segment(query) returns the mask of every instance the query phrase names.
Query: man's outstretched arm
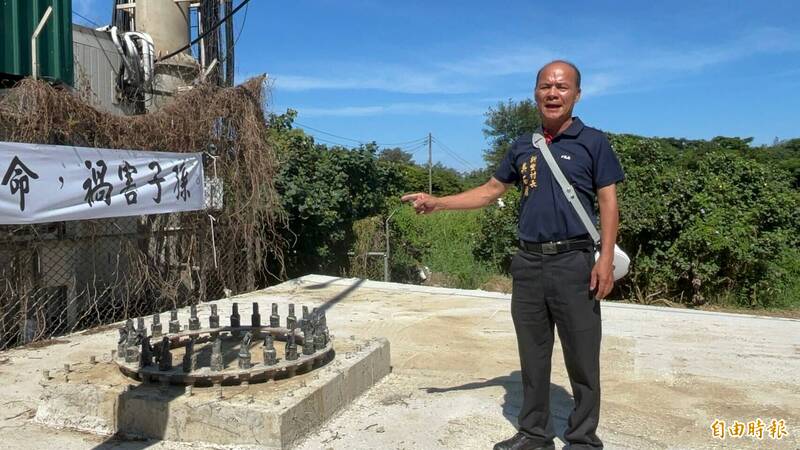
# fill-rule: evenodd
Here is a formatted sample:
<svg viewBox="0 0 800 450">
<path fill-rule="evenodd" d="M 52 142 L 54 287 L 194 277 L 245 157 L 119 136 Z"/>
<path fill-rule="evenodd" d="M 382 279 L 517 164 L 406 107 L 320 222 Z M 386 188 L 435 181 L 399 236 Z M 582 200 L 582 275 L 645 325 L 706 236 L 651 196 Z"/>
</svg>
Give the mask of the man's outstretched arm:
<svg viewBox="0 0 800 450">
<path fill-rule="evenodd" d="M 506 192 L 510 185 L 505 184 L 493 177 L 488 182 L 480 186 L 458 194 L 442 197 L 437 197 L 424 193 L 416 193 L 403 196 L 401 200 L 405 202 L 411 202 L 418 214 L 425 214 L 443 210 L 452 210 L 475 209 L 487 206 L 503 195 Z"/>
</svg>

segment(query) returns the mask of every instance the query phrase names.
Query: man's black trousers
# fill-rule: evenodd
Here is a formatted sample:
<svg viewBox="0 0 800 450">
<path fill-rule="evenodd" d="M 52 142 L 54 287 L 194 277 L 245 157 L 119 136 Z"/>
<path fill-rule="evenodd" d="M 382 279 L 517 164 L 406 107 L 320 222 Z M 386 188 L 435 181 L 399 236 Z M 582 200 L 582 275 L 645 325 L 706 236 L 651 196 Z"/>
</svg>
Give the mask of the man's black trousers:
<svg viewBox="0 0 800 450">
<path fill-rule="evenodd" d="M 600 399 L 599 359 L 601 337 L 601 322 L 600 305 L 589 290 L 590 276 L 594 261 L 593 249 L 589 247 L 583 250 L 575 250 L 557 254 L 543 254 L 520 250 L 515 256 L 511 265 L 513 284 L 511 310 L 519 347 L 524 398 L 519 417 L 519 430 L 532 439 L 546 443 L 554 438 L 549 407 L 551 359 L 554 342 L 553 325 L 557 327 L 574 398 L 575 406 L 569 417 L 565 437 L 571 449 L 602 448 L 602 443 L 596 434 L 599 417 Z"/>
</svg>

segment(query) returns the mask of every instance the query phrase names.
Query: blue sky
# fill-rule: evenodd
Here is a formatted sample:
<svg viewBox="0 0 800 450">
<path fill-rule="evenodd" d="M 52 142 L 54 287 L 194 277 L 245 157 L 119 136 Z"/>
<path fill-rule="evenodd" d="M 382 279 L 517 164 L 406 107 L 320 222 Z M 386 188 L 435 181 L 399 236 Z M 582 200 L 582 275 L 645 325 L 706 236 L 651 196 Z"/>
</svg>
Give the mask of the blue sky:
<svg viewBox="0 0 800 450">
<path fill-rule="evenodd" d="M 570 59 L 583 70 L 583 97 L 574 111 L 589 125 L 612 132 L 708 139 L 718 135 L 754 137 L 757 145 L 800 135 L 800 2 L 794 1 L 580 1 L 555 3 L 535 1 L 421 1 L 329 0 L 280 2 L 253 0 L 236 18 L 236 28 L 243 27 L 237 46 L 237 78 L 241 80 L 265 72 L 273 83 L 268 108 L 274 112 L 296 109 L 298 123 L 339 137 L 309 129 L 309 133 L 330 142 L 352 145 L 357 141 L 391 143 L 412 141 L 431 133 L 438 142 L 433 145 L 433 159 L 461 171 L 483 166 L 482 151 L 489 146 L 482 133 L 485 112 L 501 100 L 530 98 L 536 72 L 543 63 L 556 58 Z M 74 0 L 74 10 L 101 24 L 108 23 L 107 0 Z M 418 162 L 427 160 L 426 147 L 410 145 Z"/>
</svg>

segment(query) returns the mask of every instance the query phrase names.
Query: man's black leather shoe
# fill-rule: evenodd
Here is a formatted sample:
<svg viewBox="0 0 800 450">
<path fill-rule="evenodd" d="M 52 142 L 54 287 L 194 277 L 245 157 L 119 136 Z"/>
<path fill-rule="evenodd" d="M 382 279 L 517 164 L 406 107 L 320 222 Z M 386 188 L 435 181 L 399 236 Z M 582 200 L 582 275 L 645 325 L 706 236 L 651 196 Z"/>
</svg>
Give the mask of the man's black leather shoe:
<svg viewBox="0 0 800 450">
<path fill-rule="evenodd" d="M 509 439 L 500 442 L 494 445 L 494 450 L 554 450 L 554 445 L 552 442 L 546 443 L 539 443 L 519 432 Z"/>
</svg>

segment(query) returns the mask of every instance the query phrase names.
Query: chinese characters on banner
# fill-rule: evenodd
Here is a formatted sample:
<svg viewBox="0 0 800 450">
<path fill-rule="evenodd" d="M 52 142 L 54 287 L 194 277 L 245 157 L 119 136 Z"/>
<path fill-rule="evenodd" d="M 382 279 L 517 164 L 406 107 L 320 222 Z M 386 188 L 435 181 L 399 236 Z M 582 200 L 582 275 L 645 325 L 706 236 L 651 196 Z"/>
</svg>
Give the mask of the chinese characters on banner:
<svg viewBox="0 0 800 450">
<path fill-rule="evenodd" d="M 170 153 L 0 142 L 0 224 L 23 224 L 166 213 L 204 209 L 202 153 Z"/>
</svg>

